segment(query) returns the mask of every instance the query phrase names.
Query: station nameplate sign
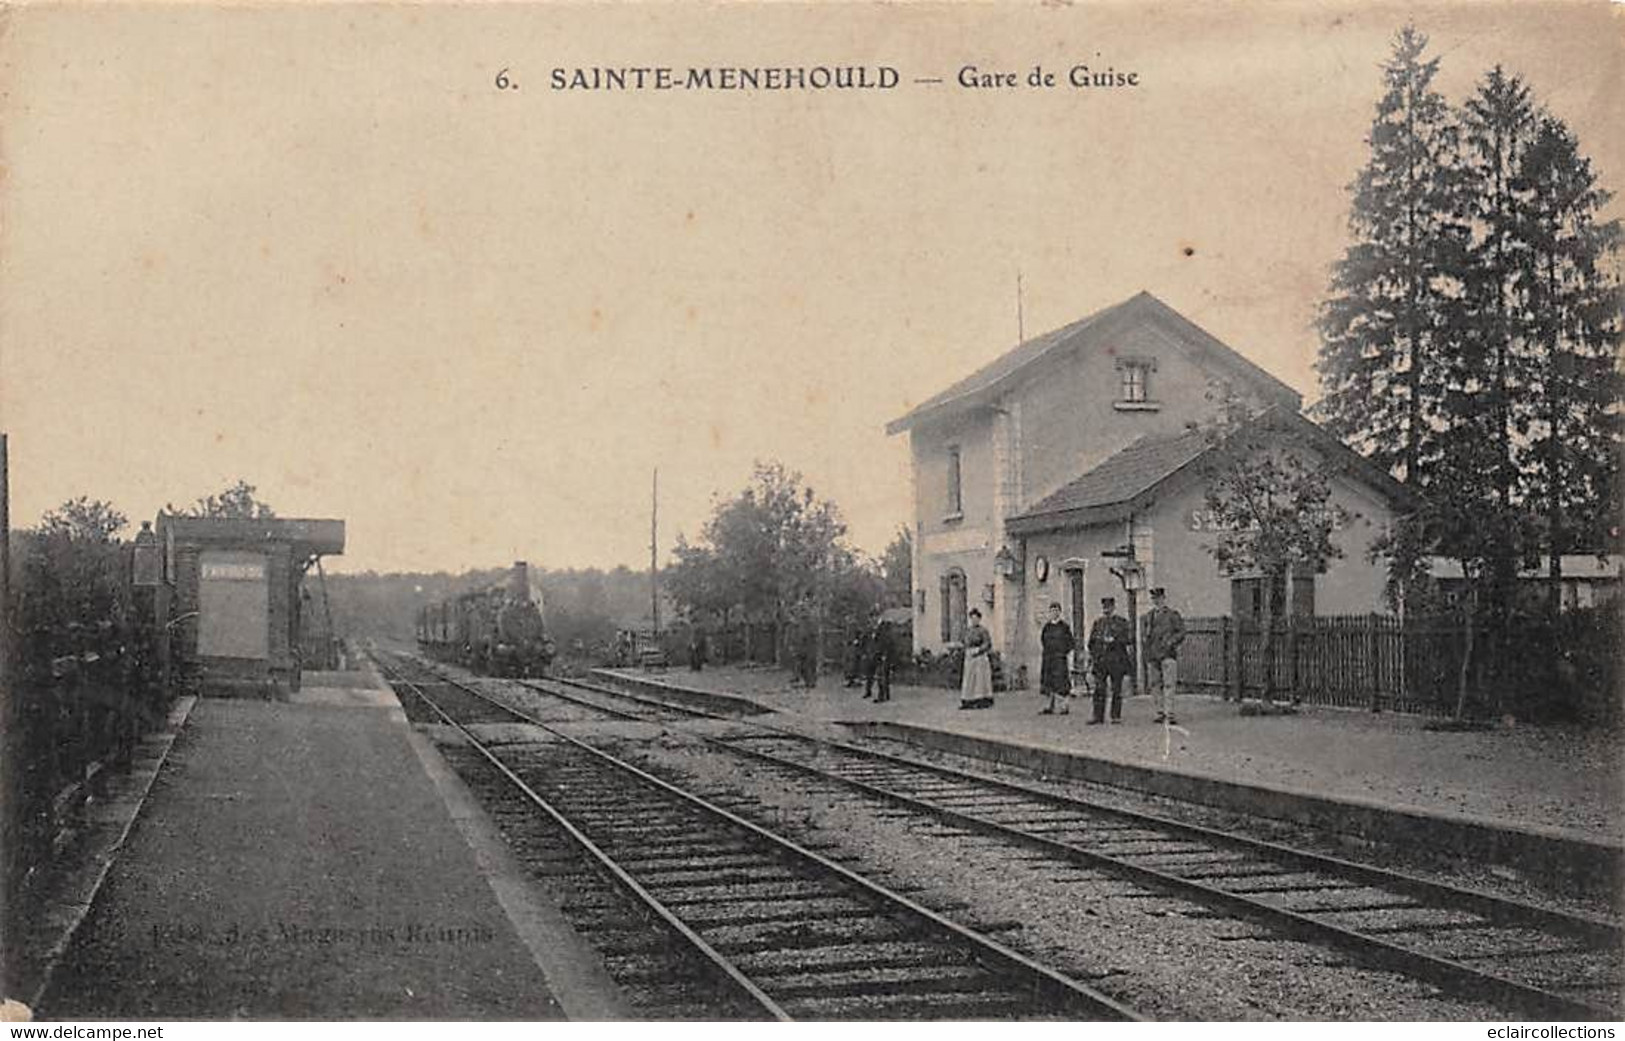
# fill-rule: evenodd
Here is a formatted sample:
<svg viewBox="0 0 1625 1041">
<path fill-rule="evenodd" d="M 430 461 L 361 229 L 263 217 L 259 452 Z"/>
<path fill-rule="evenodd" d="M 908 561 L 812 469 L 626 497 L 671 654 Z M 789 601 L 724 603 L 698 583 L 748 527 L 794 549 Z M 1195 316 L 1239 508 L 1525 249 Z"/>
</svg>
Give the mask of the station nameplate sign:
<svg viewBox="0 0 1625 1041">
<path fill-rule="evenodd" d="M 246 562 L 232 561 L 204 561 L 201 566 L 201 577 L 205 580 L 231 580 L 254 581 L 264 580 L 265 575 L 265 566 L 263 561 Z"/>
</svg>

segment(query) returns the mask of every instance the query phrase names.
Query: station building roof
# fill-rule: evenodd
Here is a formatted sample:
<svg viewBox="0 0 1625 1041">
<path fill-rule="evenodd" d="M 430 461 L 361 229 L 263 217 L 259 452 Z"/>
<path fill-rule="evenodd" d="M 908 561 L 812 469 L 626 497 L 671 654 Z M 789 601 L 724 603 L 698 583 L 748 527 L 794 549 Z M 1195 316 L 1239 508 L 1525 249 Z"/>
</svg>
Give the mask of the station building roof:
<svg viewBox="0 0 1625 1041">
<path fill-rule="evenodd" d="M 1150 292 L 1142 291 L 1131 298 L 1095 312 L 1065 326 L 1027 340 L 887 424 L 886 433 L 897 434 L 927 420 L 988 404 L 1021 380 L 1033 365 L 1050 355 L 1065 351 L 1107 349 L 1125 326 L 1137 323 L 1151 323 L 1171 332 L 1181 345 L 1201 355 L 1205 360 L 1256 388 L 1265 400 L 1298 409 L 1302 395 L 1174 310 Z"/>
</svg>

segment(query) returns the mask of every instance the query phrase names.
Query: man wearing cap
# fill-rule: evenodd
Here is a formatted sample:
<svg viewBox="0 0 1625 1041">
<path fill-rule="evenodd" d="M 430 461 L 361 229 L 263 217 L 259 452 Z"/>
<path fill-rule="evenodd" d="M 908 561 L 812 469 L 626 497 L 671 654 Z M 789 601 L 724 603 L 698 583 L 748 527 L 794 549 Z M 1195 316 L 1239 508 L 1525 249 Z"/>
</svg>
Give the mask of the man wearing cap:
<svg viewBox="0 0 1625 1041">
<path fill-rule="evenodd" d="M 1150 591 L 1153 607 L 1143 618 L 1143 640 L 1149 675 L 1148 682 L 1159 690 L 1159 712 L 1155 718 L 1156 722 L 1176 723 L 1173 713 L 1173 699 L 1177 685 L 1177 651 L 1185 636 L 1181 614 L 1166 604 L 1166 590 L 1160 586 Z"/>
<path fill-rule="evenodd" d="M 1110 686 L 1110 717 L 1112 723 L 1121 723 L 1123 678 L 1133 670 L 1133 629 L 1128 619 L 1115 614 L 1115 600 L 1110 596 L 1101 599 L 1102 614 L 1092 626 L 1088 641 L 1091 669 L 1096 678 L 1092 701 L 1093 712 L 1089 725 L 1105 722 L 1108 682 Z"/>
</svg>

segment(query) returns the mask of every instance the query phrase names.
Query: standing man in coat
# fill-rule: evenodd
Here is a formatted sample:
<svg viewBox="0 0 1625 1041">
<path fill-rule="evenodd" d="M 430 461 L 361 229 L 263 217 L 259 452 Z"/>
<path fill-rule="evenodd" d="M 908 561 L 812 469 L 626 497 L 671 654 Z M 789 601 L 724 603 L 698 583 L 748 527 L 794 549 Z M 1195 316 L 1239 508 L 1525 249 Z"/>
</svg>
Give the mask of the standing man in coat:
<svg viewBox="0 0 1625 1041">
<path fill-rule="evenodd" d="M 690 664 L 691 671 L 702 671 L 704 666 L 708 659 L 708 644 L 705 631 L 696 623 L 691 630 L 689 650 Z"/>
<path fill-rule="evenodd" d="M 891 682 L 895 659 L 895 631 L 892 623 L 883 618 L 876 623 L 870 637 L 865 679 L 865 698 L 871 697 L 871 684 L 878 684 L 874 698 L 876 703 L 889 702 L 891 698 Z"/>
<path fill-rule="evenodd" d="M 1102 615 L 1092 626 L 1088 641 L 1091 668 L 1096 680 L 1092 700 L 1093 713 L 1089 725 L 1105 722 L 1108 683 L 1110 685 L 1110 719 L 1113 724 L 1121 723 L 1123 678 L 1133 672 L 1133 655 L 1134 637 L 1132 625 L 1126 617 L 1115 615 L 1115 598 L 1106 597 L 1101 600 Z"/>
<path fill-rule="evenodd" d="M 1156 686 L 1159 692 L 1159 712 L 1155 718 L 1156 722 L 1176 723 L 1173 713 L 1173 700 L 1177 684 L 1178 667 L 1177 654 L 1185 635 L 1182 615 L 1166 604 L 1166 590 L 1160 586 L 1150 591 L 1153 607 L 1144 617 L 1143 626 L 1144 651 L 1147 659 L 1149 683 Z"/>
</svg>

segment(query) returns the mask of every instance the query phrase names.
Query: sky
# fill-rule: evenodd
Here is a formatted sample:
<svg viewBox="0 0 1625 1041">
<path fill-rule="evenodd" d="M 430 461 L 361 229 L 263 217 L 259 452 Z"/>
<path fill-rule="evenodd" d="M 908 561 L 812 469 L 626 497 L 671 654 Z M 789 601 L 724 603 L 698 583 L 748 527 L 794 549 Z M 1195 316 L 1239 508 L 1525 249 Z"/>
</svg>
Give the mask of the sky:
<svg viewBox="0 0 1625 1041">
<path fill-rule="evenodd" d="M 1020 324 L 1030 337 L 1146 289 L 1313 400 L 1314 314 L 1347 239 L 1347 185 L 1359 170 L 1392 34 L 1412 18 L 1444 61 L 1437 85 L 1455 102 L 1496 62 L 1526 77 L 1541 101 L 1575 128 L 1605 187 L 1625 188 L 1625 52 L 1620 4 L 1479 2 L 1405 5 L 1272 3 L 555 5 L 10 7 L 0 18 L 0 427 L 9 435 L 13 524 L 23 526 L 77 495 L 109 500 L 137 521 L 247 478 L 281 515 L 344 518 L 349 546 L 331 570 L 460 570 L 523 558 L 550 568 L 647 564 L 651 470 L 660 468 L 661 553 L 747 483 L 754 460 L 780 459 L 843 509 L 854 544 L 877 555 L 912 509 L 906 437 L 886 437 L 884 423 L 1015 345 Z M 886 91 L 552 91 L 553 68 L 823 66 L 893 67 L 902 82 Z M 1076 64 L 1138 75 L 1135 87 L 1071 89 L 1066 74 Z M 960 87 L 962 67 L 1017 75 L 1016 89 Z M 1035 65 L 1056 75 L 1056 87 L 1024 86 Z"/>
</svg>

